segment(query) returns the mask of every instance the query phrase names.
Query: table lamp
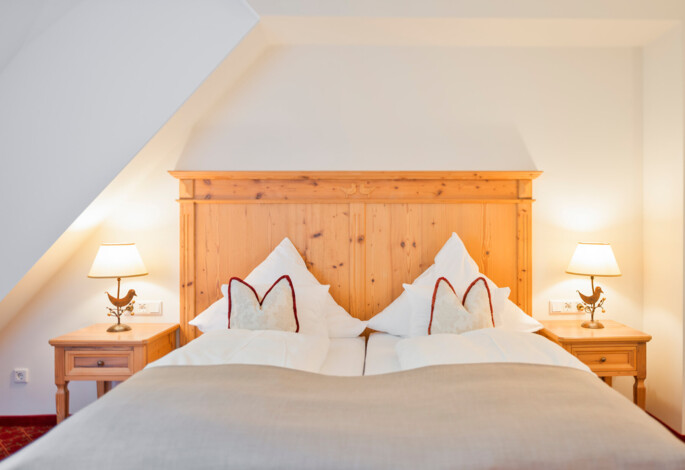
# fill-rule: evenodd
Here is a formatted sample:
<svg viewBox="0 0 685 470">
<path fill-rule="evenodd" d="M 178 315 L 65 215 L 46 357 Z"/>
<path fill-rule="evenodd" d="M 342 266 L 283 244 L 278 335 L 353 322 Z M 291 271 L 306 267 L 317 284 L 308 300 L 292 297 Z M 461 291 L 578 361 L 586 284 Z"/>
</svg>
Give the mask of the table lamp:
<svg viewBox="0 0 685 470">
<path fill-rule="evenodd" d="M 117 296 L 114 297 L 105 291 L 114 308 L 106 307 L 110 312 L 117 317 L 117 323 L 108 328 L 107 332 L 119 332 L 131 330 L 130 326 L 121 323 L 120 318 L 123 313 L 133 310 L 135 291 L 131 288 L 124 297 L 120 298 L 120 287 L 122 278 L 143 276 L 148 274 L 146 268 L 134 243 L 125 244 L 101 244 L 88 275 L 89 278 L 117 278 Z"/>
<path fill-rule="evenodd" d="M 591 282 L 591 291 L 590 295 L 585 295 L 577 291 L 583 302 L 583 310 L 591 315 L 591 320 L 583 322 L 581 326 L 586 328 L 597 329 L 604 328 L 604 325 L 599 322 L 594 320 L 594 314 L 596 309 L 602 309 L 606 298 L 602 297 L 603 292 L 602 288 L 594 285 L 594 277 L 613 277 L 622 276 L 610 244 L 606 243 L 578 243 L 577 247 L 567 268 L 566 272 L 570 274 L 590 276 Z"/>
</svg>

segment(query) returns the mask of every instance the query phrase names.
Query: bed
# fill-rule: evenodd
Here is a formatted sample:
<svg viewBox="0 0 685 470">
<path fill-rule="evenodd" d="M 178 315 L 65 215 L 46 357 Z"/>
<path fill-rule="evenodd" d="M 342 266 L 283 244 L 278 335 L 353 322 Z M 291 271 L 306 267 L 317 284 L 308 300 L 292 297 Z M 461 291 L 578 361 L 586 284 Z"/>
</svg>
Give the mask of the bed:
<svg viewBox="0 0 685 470">
<path fill-rule="evenodd" d="M 364 377 L 359 375 L 360 338 L 331 346 L 319 374 L 266 365 L 224 364 L 149 367 L 64 422 L 40 440 L 0 464 L 2 470 L 22 468 L 506 468 L 685 468 L 685 447 L 663 427 L 587 371 L 571 367 L 517 363 L 436 365 L 399 371 L 398 338 L 371 333 L 366 354 Z M 453 231 L 458 233 L 482 272 L 499 285 L 511 287 L 511 300 L 530 315 L 532 291 L 531 232 L 532 182 L 538 172 L 171 172 L 180 182 L 180 247 L 181 343 L 192 345 L 210 339 L 210 333 L 203 335 L 189 322 L 220 298 L 220 286 L 232 276 L 244 276 L 285 237 L 290 237 L 316 278 L 329 285 L 334 299 L 355 317 L 367 321 L 402 293 L 402 282 L 410 282 L 430 265 L 437 251 Z"/>
</svg>

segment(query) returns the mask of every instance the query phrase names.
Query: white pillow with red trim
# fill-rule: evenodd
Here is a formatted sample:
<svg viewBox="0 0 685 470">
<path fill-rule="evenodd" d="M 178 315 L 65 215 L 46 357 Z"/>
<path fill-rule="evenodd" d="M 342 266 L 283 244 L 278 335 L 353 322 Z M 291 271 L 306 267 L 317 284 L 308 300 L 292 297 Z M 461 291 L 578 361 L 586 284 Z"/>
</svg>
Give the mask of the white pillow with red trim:
<svg viewBox="0 0 685 470">
<path fill-rule="evenodd" d="M 324 335 L 332 338 L 345 337 L 357 337 L 364 331 L 367 323 L 351 316 L 340 306 L 335 301 L 329 293 L 329 286 L 320 284 L 308 269 L 302 257 L 289 239 L 285 237 L 274 250 L 245 278 L 245 282 L 255 287 L 258 294 L 263 296 L 274 280 L 285 274 L 289 275 L 294 286 L 300 324 L 300 333 L 316 335 Z M 222 284 L 221 289 L 222 297 L 189 322 L 204 333 L 218 329 L 227 329 L 228 295 L 228 284 Z"/>
<path fill-rule="evenodd" d="M 289 275 L 284 275 L 277 279 L 261 298 L 254 287 L 237 277 L 231 278 L 228 289 L 228 329 L 265 330 L 273 330 L 293 332 L 297 333 L 299 329 L 295 291 Z"/>
<path fill-rule="evenodd" d="M 473 281 L 467 289 L 463 298 L 459 298 L 449 281 L 442 276 L 436 282 L 432 297 L 431 308 L 426 334 L 459 334 L 478 329 L 494 327 L 492 303 L 489 289 L 484 278 L 480 277 Z M 418 311 L 414 311 L 415 316 Z"/>
<path fill-rule="evenodd" d="M 540 323 L 524 312 L 508 299 L 511 291 L 508 287 L 500 288 L 480 272 L 477 264 L 469 255 L 463 243 L 456 233 L 453 233 L 436 255 L 433 264 L 410 284 L 403 284 L 404 292 L 382 311 L 368 321 L 368 328 L 399 336 L 417 336 L 425 334 L 428 320 L 422 321 L 417 325 L 412 311 L 419 306 L 424 313 L 430 310 L 430 298 L 438 278 L 445 277 L 450 280 L 458 296 L 462 296 L 471 281 L 480 276 L 484 277 L 490 289 L 493 307 L 493 316 L 497 328 L 502 328 L 514 331 L 533 332 L 543 328 Z M 422 294 L 428 301 L 419 301 L 411 292 Z"/>
<path fill-rule="evenodd" d="M 299 328 L 299 333 L 316 336 L 328 336 L 328 330 L 325 320 L 321 314 L 325 297 L 328 293 L 328 286 L 316 285 L 294 286 Z M 229 306 L 228 283 L 221 286 L 223 296 L 199 315 L 188 323 L 197 327 L 201 332 L 206 333 L 211 331 L 228 329 L 228 316 Z M 273 285 L 274 277 L 269 284 L 251 284 L 261 300 L 269 289 Z"/>
<path fill-rule="evenodd" d="M 367 323 L 351 316 L 344 308 L 337 304 L 328 291 L 329 286 L 320 284 L 314 275 L 308 270 L 304 260 L 291 241 L 286 237 L 279 244 L 245 279 L 250 284 L 263 284 L 270 283 L 279 276 L 285 274 L 289 274 L 297 292 L 302 287 L 325 288 L 325 293 L 321 290 L 322 299 L 319 313 L 327 329 L 327 335 L 332 338 L 341 337 L 357 337 L 365 330 Z"/>
<path fill-rule="evenodd" d="M 444 277 L 440 277 L 432 289 L 425 286 L 403 285 L 411 303 L 411 313 L 409 333 L 407 336 L 414 337 L 430 334 L 449 333 L 459 334 L 470 330 L 498 326 L 494 313 L 492 296 L 486 278 L 480 276 L 470 281 L 463 293 L 456 291 L 451 281 Z"/>
</svg>

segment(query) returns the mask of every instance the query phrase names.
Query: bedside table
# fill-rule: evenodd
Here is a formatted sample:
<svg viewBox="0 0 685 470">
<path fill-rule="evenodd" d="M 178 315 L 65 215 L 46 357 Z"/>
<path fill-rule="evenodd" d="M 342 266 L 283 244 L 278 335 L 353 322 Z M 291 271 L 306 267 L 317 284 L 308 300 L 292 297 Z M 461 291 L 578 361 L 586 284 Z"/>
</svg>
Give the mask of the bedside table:
<svg viewBox="0 0 685 470">
<path fill-rule="evenodd" d="M 631 376 L 635 377 L 633 392 L 634 403 L 645 409 L 645 388 L 644 381 L 646 377 L 646 343 L 651 340 L 651 336 L 612 320 L 600 320 L 606 328 L 600 329 L 593 329 L 581 328 L 581 320 L 550 320 L 541 322 L 545 328 L 538 333 L 560 345 L 584 363 L 610 386 L 614 376 Z"/>
<path fill-rule="evenodd" d="M 164 323 L 132 324 L 132 330 L 118 333 L 110 333 L 106 330 L 112 323 L 93 325 L 52 339 L 48 342 L 55 348 L 55 382 L 57 387 L 56 400 L 57 424 L 69 416 L 69 398 L 68 385 L 69 381 L 97 381 L 97 394 L 98 398 L 111 389 L 111 381 L 123 381 L 142 369 L 149 363 L 163 356 L 176 348 L 176 332 L 179 328 L 178 324 Z"/>
</svg>

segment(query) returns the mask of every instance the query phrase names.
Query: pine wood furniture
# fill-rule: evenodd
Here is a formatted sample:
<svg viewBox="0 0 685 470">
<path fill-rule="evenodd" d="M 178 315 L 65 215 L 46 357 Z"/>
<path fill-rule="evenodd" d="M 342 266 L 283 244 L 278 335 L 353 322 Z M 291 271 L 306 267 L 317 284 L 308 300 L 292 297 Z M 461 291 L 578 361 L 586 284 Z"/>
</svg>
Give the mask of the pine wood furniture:
<svg viewBox="0 0 685 470">
<path fill-rule="evenodd" d="M 595 373 L 611 386 L 613 376 L 633 376 L 635 380 L 633 391 L 634 403 L 644 409 L 645 405 L 646 351 L 646 343 L 651 340 L 651 336 L 612 320 L 601 320 L 605 327 L 601 329 L 589 329 L 581 327 L 581 320 L 549 320 L 540 322 L 545 326 L 539 333 L 560 345 L 588 366 Z"/>
<path fill-rule="evenodd" d="M 176 332 L 179 328 L 179 324 L 169 323 L 139 323 L 132 325 L 132 330 L 116 333 L 111 333 L 106 331 L 111 324 L 102 323 L 89 326 L 52 339 L 48 342 L 55 348 L 55 382 L 57 387 L 56 400 L 57 424 L 69 416 L 69 398 L 68 383 L 75 380 L 84 381 L 97 381 L 97 394 L 98 398 L 111 389 L 111 381 L 123 381 L 142 369 L 149 363 L 163 356 L 176 348 Z"/>
<path fill-rule="evenodd" d="M 384 308 L 402 292 L 402 283 L 410 282 L 431 264 L 436 253 L 453 232 L 457 232 L 483 273 L 499 285 L 511 287 L 511 299 L 530 315 L 532 291 L 531 232 L 532 182 L 541 172 L 209 172 L 174 171 L 170 174 L 180 181 L 180 251 L 181 343 L 185 344 L 200 334 L 188 322 L 220 297 L 220 285 L 228 282 L 231 276 L 245 277 L 285 236 L 289 237 L 304 257 L 309 268 L 321 283 L 329 284 L 332 297 L 353 316 L 366 320 Z"/>
</svg>

